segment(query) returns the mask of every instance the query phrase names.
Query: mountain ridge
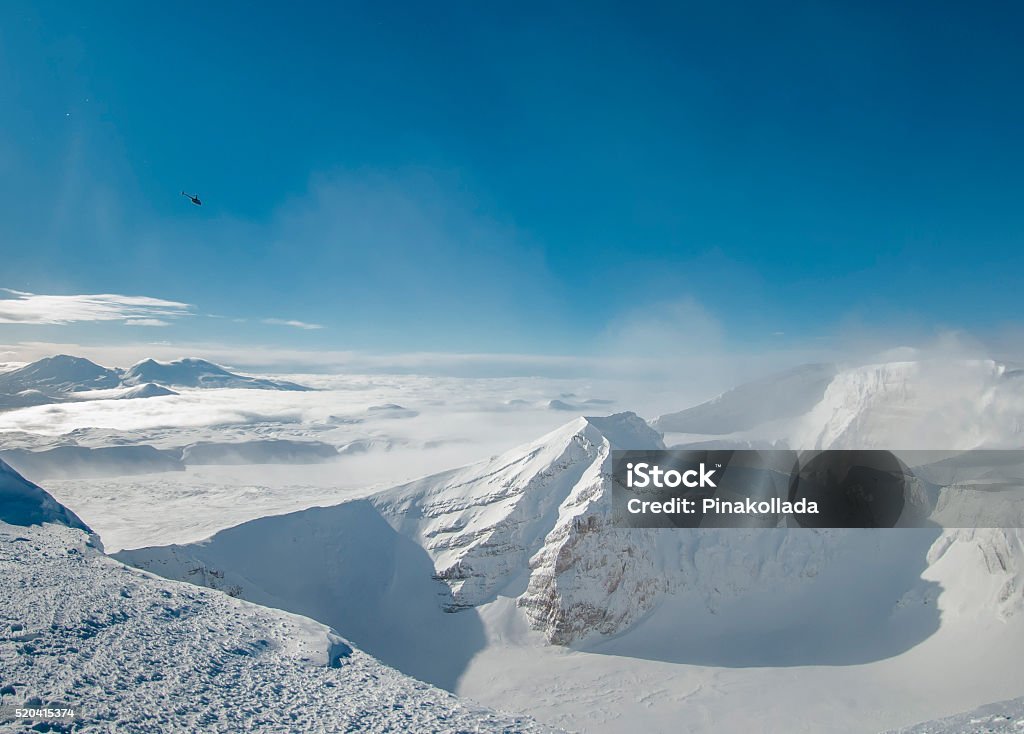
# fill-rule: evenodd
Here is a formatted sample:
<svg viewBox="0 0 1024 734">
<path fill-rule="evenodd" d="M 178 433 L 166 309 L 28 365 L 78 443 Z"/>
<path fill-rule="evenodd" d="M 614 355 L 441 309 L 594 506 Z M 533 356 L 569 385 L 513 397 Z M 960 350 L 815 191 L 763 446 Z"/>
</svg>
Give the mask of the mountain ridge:
<svg viewBox="0 0 1024 734">
<path fill-rule="evenodd" d="M 222 367 L 206 360 L 195 358 L 184 358 L 167 362 L 162 362 L 149 358 L 136 363 L 123 372 L 121 383 L 126 386 L 134 386 L 150 383 L 159 385 L 175 387 L 264 389 L 296 391 L 307 391 L 311 389 L 291 382 L 242 375 L 233 373 Z"/>
<path fill-rule="evenodd" d="M 167 362 L 145 359 L 124 370 L 104 367 L 85 358 L 66 355 L 55 355 L 0 373 L 0 409 L 13 409 L 71 401 L 102 399 L 139 399 L 177 395 L 171 386 L 208 389 L 225 388 L 294 391 L 308 391 L 312 388 L 288 381 L 237 374 L 206 360 L 187 358 Z"/>
</svg>

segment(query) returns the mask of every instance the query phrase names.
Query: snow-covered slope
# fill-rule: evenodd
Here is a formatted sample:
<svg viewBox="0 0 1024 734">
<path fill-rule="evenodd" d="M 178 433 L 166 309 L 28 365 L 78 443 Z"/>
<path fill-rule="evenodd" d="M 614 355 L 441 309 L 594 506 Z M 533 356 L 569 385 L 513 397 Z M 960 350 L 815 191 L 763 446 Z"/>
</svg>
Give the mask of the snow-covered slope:
<svg viewBox="0 0 1024 734">
<path fill-rule="evenodd" d="M 375 732 L 530 732 L 547 730 L 528 719 L 498 714 L 406 677 L 351 646 L 329 627 L 300 616 L 251 604 L 221 592 L 167 581 L 123 565 L 91 548 L 81 531 L 53 525 L 25 528 L 0 523 L 0 638 L 1 703 L 6 705 L 77 706 L 81 716 L 73 731 L 124 732 L 128 734 L 255 731 L 294 732 L 360 731 Z"/>
<path fill-rule="evenodd" d="M 289 382 L 246 376 L 233 373 L 213 363 L 201 359 L 188 358 L 169 362 L 160 362 L 150 359 L 139 362 L 125 371 L 122 380 L 124 385 L 133 386 L 154 383 L 159 385 L 201 388 L 243 388 L 277 390 L 308 390 L 309 388 Z"/>
<path fill-rule="evenodd" d="M 798 450 L 828 448 L 965 450 L 979 447 L 1014 448 L 1024 447 L 1024 371 L 996 361 L 931 358 L 850 366 L 839 369 L 830 365 L 806 365 L 773 377 L 740 386 L 696 407 L 659 417 L 651 424 L 662 432 L 688 434 L 683 440 L 687 447 L 787 446 Z"/>
<path fill-rule="evenodd" d="M 789 437 L 790 444 L 796 448 L 969 449 L 979 447 L 1003 448 L 1024 446 L 1024 374 L 992 360 L 926 360 L 875 364 L 842 370 L 828 386 L 821 401 L 805 415 Z"/>
<path fill-rule="evenodd" d="M 72 512 L 60 504 L 44 490 L 25 479 L 7 464 L 0 459 L 0 521 L 13 525 L 24 526 L 45 523 L 54 523 L 91 532 L 87 526 Z"/>
<path fill-rule="evenodd" d="M 652 422 L 653 427 L 662 432 L 669 432 L 722 435 L 750 429 L 767 422 L 802 415 L 821 401 L 827 387 L 837 373 L 837 366 L 829 364 L 807 364 L 767 378 L 738 386 L 706 402 L 685 410 L 663 415 Z"/>
<path fill-rule="evenodd" d="M 469 660 L 484 645 L 482 627 L 474 615 L 448 615 L 443 609 L 451 604 L 451 595 L 446 586 L 435 578 L 431 560 L 419 546 L 394 531 L 368 502 L 359 500 L 328 508 L 318 508 L 255 520 L 220 532 L 200 543 L 122 551 L 115 556 L 125 562 L 166 577 L 222 589 L 231 589 L 241 598 L 313 617 L 340 630 L 359 647 L 408 674 L 452 690 Z"/>
<path fill-rule="evenodd" d="M 90 390 L 116 388 L 120 383 L 120 375 L 114 370 L 103 367 L 83 358 L 64 355 L 59 355 L 39 360 L 18 369 L 0 374 L 0 393 L 13 394 L 28 390 L 37 390 L 48 394 Z"/>
<path fill-rule="evenodd" d="M 1024 729 L 1024 697 L 984 705 L 964 713 L 893 730 L 888 734 L 1020 734 Z"/>
</svg>

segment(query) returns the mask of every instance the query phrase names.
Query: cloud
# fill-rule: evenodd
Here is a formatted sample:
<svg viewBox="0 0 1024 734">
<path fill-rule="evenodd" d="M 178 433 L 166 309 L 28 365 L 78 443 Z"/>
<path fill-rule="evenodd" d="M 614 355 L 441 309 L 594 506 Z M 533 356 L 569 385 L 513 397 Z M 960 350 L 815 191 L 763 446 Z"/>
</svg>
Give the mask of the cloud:
<svg viewBox="0 0 1024 734">
<path fill-rule="evenodd" d="M 650 304 L 622 313 L 610 322 L 600 340 L 601 347 L 623 356 L 638 356 L 671 359 L 699 354 L 720 353 L 726 348 L 725 329 L 722 323 L 694 298 L 681 298 L 677 300 Z"/>
<path fill-rule="evenodd" d="M 160 319 L 146 318 L 142 319 L 129 319 L 125 321 L 125 325 L 134 326 L 161 327 L 171 326 L 169 322 Z"/>
<path fill-rule="evenodd" d="M 306 330 L 315 330 L 324 328 L 322 325 L 304 322 L 296 320 L 290 320 L 274 318 L 269 318 L 265 319 L 262 319 L 262 323 L 270 325 L 277 325 L 286 326 Z"/>
<path fill-rule="evenodd" d="M 81 322 L 122 321 L 128 324 L 151 326 L 168 325 L 166 319 L 191 315 L 192 305 L 143 296 L 129 296 L 114 294 L 42 295 L 8 289 L 0 287 L 0 324 L 61 325 Z"/>
<path fill-rule="evenodd" d="M 0 287 L 0 324 L 49 325 L 63 325 L 85 322 L 122 322 L 128 326 L 151 327 L 166 327 L 172 325 L 170 319 L 195 315 L 195 307 L 189 304 L 144 296 L 129 296 L 114 294 L 42 295 Z M 323 330 L 323 325 L 291 319 L 265 318 L 260 323 L 276 326 L 284 326 L 304 330 Z M 219 314 L 206 314 L 210 319 L 229 319 Z M 235 323 L 247 323 L 246 318 L 229 318 Z"/>
</svg>

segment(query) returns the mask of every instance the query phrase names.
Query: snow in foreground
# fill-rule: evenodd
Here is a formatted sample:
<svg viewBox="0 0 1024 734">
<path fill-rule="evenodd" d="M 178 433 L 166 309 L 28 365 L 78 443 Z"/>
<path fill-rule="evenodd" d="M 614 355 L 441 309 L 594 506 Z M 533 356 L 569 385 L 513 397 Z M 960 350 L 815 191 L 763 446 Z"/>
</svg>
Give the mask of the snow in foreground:
<svg viewBox="0 0 1024 734">
<path fill-rule="evenodd" d="M 499 714 L 464 703 L 454 696 L 407 677 L 352 648 L 327 627 L 309 619 L 250 604 L 223 593 L 163 580 L 121 564 L 90 546 L 86 532 L 53 524 L 26 526 L 0 524 L 0 642 L 0 699 L 5 703 L 77 704 L 84 716 L 75 731 L 160 732 L 230 731 L 511 732 L 547 731 L 530 720 Z"/>
<path fill-rule="evenodd" d="M 1018 734 L 1024 730 L 1024 697 L 986 705 L 965 713 L 942 719 L 895 730 L 889 734 L 962 734 L 970 732 L 983 732 L 987 734 Z"/>
</svg>

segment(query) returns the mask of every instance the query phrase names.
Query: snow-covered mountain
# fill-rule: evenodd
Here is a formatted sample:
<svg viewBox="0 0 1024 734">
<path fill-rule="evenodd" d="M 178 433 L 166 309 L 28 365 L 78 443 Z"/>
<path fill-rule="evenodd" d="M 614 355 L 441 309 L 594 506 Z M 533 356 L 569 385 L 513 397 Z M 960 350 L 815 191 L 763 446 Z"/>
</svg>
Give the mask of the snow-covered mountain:
<svg viewBox="0 0 1024 734">
<path fill-rule="evenodd" d="M 168 388 L 150 382 L 131 387 L 118 394 L 114 399 L 129 399 L 146 398 L 179 395 L 176 392 Z"/>
<path fill-rule="evenodd" d="M 11 395 L 32 389 L 47 394 L 51 394 L 115 388 L 119 386 L 121 381 L 119 373 L 115 370 L 103 367 L 83 358 L 65 355 L 45 358 L 9 372 L 0 373 L 0 393 Z"/>
<path fill-rule="evenodd" d="M 564 627 L 577 625 L 571 618 L 601 616 L 589 630 L 612 629 L 628 622 L 636 610 L 618 609 L 604 604 L 599 611 L 593 607 L 593 595 L 588 591 L 585 599 L 564 592 L 576 570 L 569 560 L 579 544 L 609 521 L 610 499 L 607 492 L 612 448 L 663 449 L 660 436 L 632 412 L 603 418 L 580 418 L 532 443 L 485 462 L 432 477 L 377 495 L 372 501 L 394 527 L 417 542 L 430 554 L 437 576 L 450 586 L 455 610 L 488 602 L 511 582 L 530 579 L 522 603 L 538 624 L 549 628 L 552 639 L 566 638 Z M 603 559 L 605 578 L 592 573 L 592 583 L 622 588 L 623 597 L 635 590 L 628 572 Z"/>
<path fill-rule="evenodd" d="M 1018 448 L 1024 446 L 1024 371 L 994 360 L 921 359 L 896 362 L 883 362 L 840 368 L 827 365 L 807 365 L 767 379 L 742 385 L 698 406 L 657 418 L 652 425 L 663 432 L 689 434 L 685 445 L 731 447 L 785 445 L 798 450 L 824 448 L 967 450 L 975 448 Z"/>
<path fill-rule="evenodd" d="M 450 586 L 455 609 L 488 604 L 500 594 L 514 597 L 533 627 L 554 644 L 595 643 L 628 630 L 641 619 L 652 620 L 681 604 L 690 616 L 710 613 L 720 620 L 751 616 L 742 626 L 753 630 L 760 620 L 776 628 L 781 607 L 802 598 L 801 623 L 792 629 L 805 641 L 818 639 L 820 660 L 891 654 L 922 638 L 889 627 L 895 618 L 920 615 L 918 635 L 926 635 L 934 619 L 913 604 L 897 615 L 895 605 L 900 598 L 926 598 L 929 586 L 918 577 L 939 531 L 928 530 L 883 534 L 866 531 L 793 532 L 782 529 L 767 532 L 730 529 L 693 531 L 624 529 L 612 526 L 609 452 L 614 448 L 660 448 L 660 438 L 635 415 L 622 414 L 602 419 L 581 419 L 495 459 L 378 494 L 371 500 L 394 527 L 421 545 L 431 556 L 437 575 Z M 996 554 L 1014 560 L 1004 563 L 1007 603 L 1020 606 L 1024 568 L 1015 531 L 980 531 L 968 541 L 1006 550 Z M 836 632 L 863 627 L 873 642 L 858 641 L 856 651 L 846 650 Z M 679 658 L 722 655 L 691 643 Z M 816 613 L 830 608 L 843 587 L 847 614 Z M 729 631 L 727 625 L 707 627 L 706 638 Z M 621 654 L 632 654 L 634 642 L 623 643 Z M 876 623 L 885 626 L 869 635 L 866 629 Z"/>
<path fill-rule="evenodd" d="M 808 364 L 753 382 L 740 385 L 706 402 L 684 410 L 660 416 L 652 422 L 653 427 L 662 432 L 689 433 L 715 435 L 728 434 L 749 429 L 771 421 L 803 415 L 821 401 L 827 388 L 837 373 L 837 366 L 829 364 Z"/>
<path fill-rule="evenodd" d="M 149 383 L 174 387 L 211 388 L 239 388 L 302 391 L 310 389 L 294 383 L 236 374 L 205 360 L 189 358 L 168 362 L 161 362 L 151 359 L 144 360 L 127 369 L 121 379 L 122 384 L 129 386 L 143 385 Z"/>
<path fill-rule="evenodd" d="M 11 394 L 0 393 L 0 411 L 62 403 L 107 400 L 126 400 L 179 395 L 174 391 L 152 383 L 148 383 L 137 387 L 123 388 L 109 388 L 84 390 L 45 392 L 38 389 L 27 389 Z"/>
<path fill-rule="evenodd" d="M 1024 373 L 994 360 L 919 360 L 873 364 L 842 370 L 829 384 L 820 402 L 805 414 L 788 436 L 791 445 L 800 448 L 926 449 L 1017 448 L 1024 446 Z"/>
<path fill-rule="evenodd" d="M 61 396 L 47 394 L 39 390 L 31 389 L 27 389 L 13 394 L 6 394 L 0 393 L 0 410 L 11 410 L 21 408 L 53 404 L 68 399 Z"/>
<path fill-rule="evenodd" d="M 103 367 L 83 358 L 58 354 L 0 374 L 0 410 L 9 410 L 72 401 L 147 398 L 178 395 L 169 386 L 200 388 L 240 388 L 294 391 L 305 391 L 311 389 L 291 382 L 235 374 L 215 364 L 200 359 L 185 359 L 164 363 L 150 359 L 137 363 L 125 371 Z"/>
<path fill-rule="evenodd" d="M 447 587 L 444 593 L 430 592 L 431 604 L 451 612 L 477 609 L 501 597 L 513 599 L 531 626 L 553 644 L 591 645 L 629 630 L 643 619 L 647 625 L 677 606 L 720 622 L 745 615 L 775 626 L 783 607 L 799 597 L 803 610 L 792 630 L 806 642 L 792 647 L 790 654 L 821 662 L 891 655 L 921 640 L 938 624 L 927 607 L 931 586 L 919 578 L 939 530 L 875 533 L 867 531 L 640 530 L 612 526 L 609 455 L 613 448 L 661 448 L 661 438 L 637 416 L 627 413 L 603 418 L 580 418 L 533 442 L 489 460 L 426 478 L 370 497 L 373 508 L 395 531 L 425 553 L 418 566 Z M 239 537 L 255 537 L 255 523 L 247 523 L 199 544 L 173 547 L 173 563 L 161 548 L 125 552 L 125 559 L 159 573 L 186 580 L 185 570 L 194 562 L 234 575 L 245 599 L 279 599 L 287 608 L 314 616 L 336 612 L 298 608 L 283 576 L 257 554 L 234 551 Z M 288 518 L 255 521 L 277 557 L 295 555 L 294 560 L 274 562 L 310 565 L 320 553 L 294 539 L 316 537 L 317 548 L 333 548 L 348 531 L 346 511 L 339 508 L 313 509 Z M 1021 542 L 1013 534 L 997 537 L 980 530 L 966 542 L 987 544 L 989 554 L 1004 558 L 1005 604 L 1020 605 L 1023 564 L 1014 550 Z M 671 654 L 695 660 L 721 654 L 692 642 Z M 347 586 L 345 566 L 315 567 L 317 577 L 330 576 L 338 587 Z M 838 634 L 839 629 L 863 629 L 866 638 L 849 647 L 851 636 Z M 845 613 L 830 612 L 837 594 L 845 594 Z M 396 666 L 400 662 L 375 648 L 368 632 L 368 648 Z M 707 640 L 729 628 L 713 624 L 705 630 Z M 621 653 L 644 648 L 646 642 L 634 640 Z M 363 615 L 348 602 L 346 619 Z M 816 652 L 809 650 L 807 639 L 821 643 Z M 365 509 L 360 522 L 369 523 Z"/>
<path fill-rule="evenodd" d="M 366 650 L 407 673 L 445 687 L 453 687 L 466 664 L 485 642 L 475 608 L 503 593 L 523 594 L 523 605 L 555 641 L 568 641 L 575 634 L 620 629 L 649 607 L 655 597 L 642 588 L 649 580 L 637 572 L 642 563 L 623 571 L 618 559 L 604 558 L 604 579 L 592 565 L 586 572 L 594 584 L 582 583 L 582 567 L 563 568 L 558 556 L 573 553 L 584 536 L 602 530 L 610 507 L 606 484 L 611 448 L 662 448 L 661 438 L 633 413 L 602 418 L 580 418 L 530 444 L 484 462 L 415 482 L 362 501 L 256 520 L 223 531 L 200 543 L 123 551 L 116 557 L 160 575 L 205 584 L 233 584 L 243 598 L 305 614 L 334 625 Z M 592 616 L 611 596 L 604 619 L 595 623 Z M 625 552 L 629 545 L 623 535 L 618 550 Z"/>
</svg>

